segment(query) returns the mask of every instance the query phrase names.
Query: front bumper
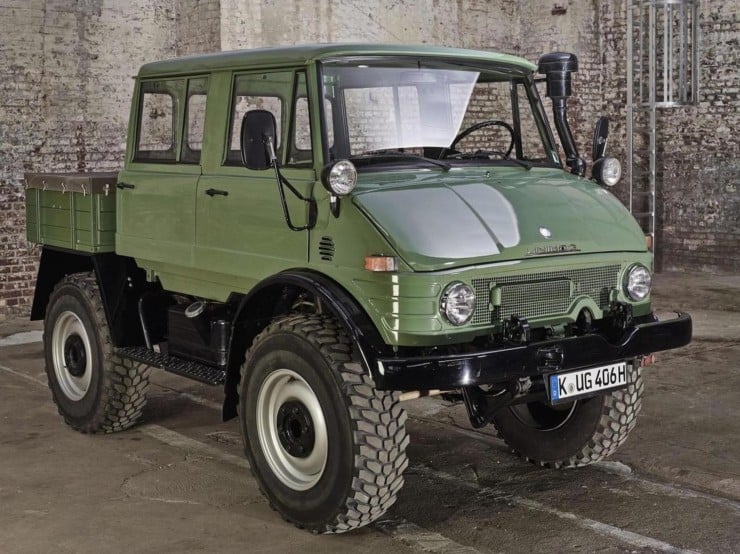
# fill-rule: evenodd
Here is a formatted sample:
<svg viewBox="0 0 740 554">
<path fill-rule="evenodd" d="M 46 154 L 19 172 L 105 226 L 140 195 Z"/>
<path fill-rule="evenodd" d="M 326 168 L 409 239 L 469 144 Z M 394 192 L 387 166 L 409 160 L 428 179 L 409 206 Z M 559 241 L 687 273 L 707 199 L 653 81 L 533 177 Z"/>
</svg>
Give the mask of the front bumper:
<svg viewBox="0 0 740 554">
<path fill-rule="evenodd" d="M 501 383 L 515 379 L 607 364 L 630 359 L 655 352 L 681 347 L 689 343 L 692 335 L 692 321 L 688 314 L 680 313 L 672 320 L 638 324 L 627 329 L 615 344 L 598 333 L 469 353 L 439 356 L 378 358 L 373 369 L 377 388 L 387 390 L 409 390 L 454 389 L 465 386 Z"/>
</svg>

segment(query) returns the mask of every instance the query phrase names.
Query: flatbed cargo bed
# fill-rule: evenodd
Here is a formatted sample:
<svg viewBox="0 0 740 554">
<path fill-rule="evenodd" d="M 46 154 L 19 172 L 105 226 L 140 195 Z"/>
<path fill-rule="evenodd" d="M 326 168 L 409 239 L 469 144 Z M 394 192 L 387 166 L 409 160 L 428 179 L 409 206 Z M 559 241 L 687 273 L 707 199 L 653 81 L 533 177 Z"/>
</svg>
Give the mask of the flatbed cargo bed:
<svg viewBox="0 0 740 554">
<path fill-rule="evenodd" d="M 116 225 L 115 200 L 117 172 L 91 172 L 89 173 L 26 173 L 25 178 L 26 186 L 27 238 L 30 242 L 93 253 L 100 252 L 113 252 Z"/>
</svg>

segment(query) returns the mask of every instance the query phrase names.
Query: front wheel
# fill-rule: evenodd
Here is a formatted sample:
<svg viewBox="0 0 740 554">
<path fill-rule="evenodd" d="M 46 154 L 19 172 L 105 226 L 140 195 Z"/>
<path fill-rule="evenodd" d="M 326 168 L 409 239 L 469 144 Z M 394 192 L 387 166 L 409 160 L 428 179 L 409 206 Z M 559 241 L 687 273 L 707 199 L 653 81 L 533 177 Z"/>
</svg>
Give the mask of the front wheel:
<svg viewBox="0 0 740 554">
<path fill-rule="evenodd" d="M 240 391 L 240 419 L 246 454 L 262 491 L 272 506 L 286 519 L 299 527 L 322 533 L 340 533 L 364 526 L 381 516 L 396 500 L 396 495 L 403 484 L 403 472 L 408 464 L 405 450 L 409 440 L 405 430 L 406 413 L 401 407 L 397 394 L 376 390 L 371 379 L 358 364 L 351 361 L 351 342 L 341 327 L 329 316 L 297 314 L 276 321 L 256 338 L 243 364 Z"/>
<path fill-rule="evenodd" d="M 540 402 L 512 405 L 497 412 L 492 421 L 498 433 L 517 454 L 534 463 L 555 468 L 585 466 L 612 455 L 624 442 L 636 423 L 636 419 L 642 405 L 643 381 L 637 362 L 628 364 L 628 383 L 626 387 L 593 397 L 555 406 Z"/>
</svg>

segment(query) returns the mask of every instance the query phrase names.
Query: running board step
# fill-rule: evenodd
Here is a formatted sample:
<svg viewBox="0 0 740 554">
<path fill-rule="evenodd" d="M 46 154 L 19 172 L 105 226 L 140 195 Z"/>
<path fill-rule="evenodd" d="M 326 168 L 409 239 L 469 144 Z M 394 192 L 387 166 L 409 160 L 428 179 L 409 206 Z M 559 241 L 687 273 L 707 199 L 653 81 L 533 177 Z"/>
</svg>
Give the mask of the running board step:
<svg viewBox="0 0 740 554">
<path fill-rule="evenodd" d="M 120 356 L 138 361 L 154 367 L 160 368 L 172 373 L 211 385 L 222 385 L 225 381 L 227 371 L 195 362 L 178 358 L 164 354 L 154 352 L 144 347 L 124 347 L 116 350 Z"/>
</svg>

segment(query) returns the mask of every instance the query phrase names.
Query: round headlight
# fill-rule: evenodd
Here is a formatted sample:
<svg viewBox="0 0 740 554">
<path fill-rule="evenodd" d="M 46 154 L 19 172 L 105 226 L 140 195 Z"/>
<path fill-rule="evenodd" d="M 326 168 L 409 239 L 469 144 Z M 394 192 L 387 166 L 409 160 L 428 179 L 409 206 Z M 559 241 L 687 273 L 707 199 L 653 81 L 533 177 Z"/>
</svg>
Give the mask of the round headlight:
<svg viewBox="0 0 740 554">
<path fill-rule="evenodd" d="M 635 264 L 626 272 L 624 285 L 625 293 L 633 300 L 637 301 L 645 299 L 650 292 L 652 279 L 650 271 L 644 265 Z"/>
<path fill-rule="evenodd" d="M 454 282 L 447 286 L 442 296 L 440 308 L 442 313 L 449 322 L 457 326 L 467 323 L 473 315 L 475 308 L 475 292 L 471 287 L 461 282 Z"/>
<path fill-rule="evenodd" d="M 621 165 L 618 159 L 614 158 L 601 158 L 594 163 L 593 170 L 593 177 L 599 182 L 610 187 L 617 184 L 621 177 Z"/>
<path fill-rule="evenodd" d="M 338 196 L 344 196 L 350 193 L 355 187 L 357 179 L 357 172 L 353 163 L 347 160 L 341 160 L 325 167 L 322 173 L 322 182 L 327 190 L 332 194 Z"/>
</svg>

